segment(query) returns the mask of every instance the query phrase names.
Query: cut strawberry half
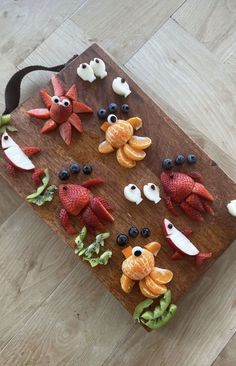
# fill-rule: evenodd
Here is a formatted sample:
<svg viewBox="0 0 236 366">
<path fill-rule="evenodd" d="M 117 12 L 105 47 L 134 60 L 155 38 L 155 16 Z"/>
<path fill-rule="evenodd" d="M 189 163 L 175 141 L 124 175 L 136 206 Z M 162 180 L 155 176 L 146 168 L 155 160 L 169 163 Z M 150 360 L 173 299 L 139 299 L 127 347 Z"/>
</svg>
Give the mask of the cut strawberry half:
<svg viewBox="0 0 236 366">
<path fill-rule="evenodd" d="M 53 75 L 52 73 L 51 80 L 53 87 L 54 91 L 54 95 L 58 96 L 59 97 L 63 96 L 65 92 L 64 89 L 64 88 L 61 82 L 54 73 Z"/>
<path fill-rule="evenodd" d="M 28 110 L 27 113 L 29 116 L 36 118 L 43 119 L 48 119 L 50 116 L 49 110 L 45 108 L 38 108 L 36 109 Z"/>
<path fill-rule="evenodd" d="M 40 95 L 45 105 L 48 109 L 50 109 L 52 102 L 51 96 L 43 89 L 42 89 L 40 90 L 39 91 Z"/>
<path fill-rule="evenodd" d="M 72 106 L 73 104 L 73 112 L 76 113 L 92 113 L 93 111 L 89 106 L 79 101 L 73 101 Z"/>
<path fill-rule="evenodd" d="M 95 197 L 91 200 L 90 205 L 90 206 L 92 210 L 99 219 L 111 222 L 115 221 L 113 217 L 103 205 L 100 200 L 96 197 Z"/>
<path fill-rule="evenodd" d="M 46 121 L 44 125 L 41 129 L 41 133 L 44 134 L 48 133 L 56 129 L 57 126 L 56 121 L 55 123 L 52 119 L 48 119 L 50 120 Z"/>
<path fill-rule="evenodd" d="M 59 131 L 62 138 L 67 145 L 69 145 L 71 143 L 72 135 L 72 128 L 70 123 L 69 122 L 66 122 L 62 123 L 59 127 Z"/>
<path fill-rule="evenodd" d="M 99 216 L 98 218 L 97 216 L 91 208 L 92 207 L 88 206 L 81 212 L 81 220 L 86 227 L 91 231 L 91 229 L 94 230 L 105 231 L 105 227 L 103 225 L 99 220 Z"/>
</svg>

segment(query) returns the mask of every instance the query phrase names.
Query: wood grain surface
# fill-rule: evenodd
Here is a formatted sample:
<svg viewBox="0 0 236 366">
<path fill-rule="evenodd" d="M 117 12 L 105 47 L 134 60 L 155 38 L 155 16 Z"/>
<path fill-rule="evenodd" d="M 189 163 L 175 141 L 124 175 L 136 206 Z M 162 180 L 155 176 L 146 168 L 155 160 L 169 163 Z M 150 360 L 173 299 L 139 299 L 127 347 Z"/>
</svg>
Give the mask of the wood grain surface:
<svg viewBox="0 0 236 366">
<path fill-rule="evenodd" d="M 57 131 L 47 136 L 40 136 L 39 131 L 42 121 L 30 119 L 25 112 L 29 109 L 36 108 L 42 105 L 38 92 L 13 113 L 13 120 L 19 130 L 15 138 L 21 147 L 30 143 L 42 147 L 42 153 L 33 159 L 38 167 L 49 167 L 51 175 L 51 182 L 58 184 L 57 173 L 63 166 L 67 166 L 73 160 L 83 163 L 89 162 L 94 166 L 93 176 L 104 176 L 107 182 L 104 187 L 93 189 L 95 194 L 103 195 L 111 199 L 116 206 L 115 217 L 115 223 L 109 227 L 111 237 L 106 246 L 113 249 L 113 256 L 109 265 L 105 267 L 97 267 L 93 270 L 98 277 L 129 311 L 133 312 L 135 305 L 143 299 L 137 286 L 131 295 L 127 296 L 120 289 L 121 264 L 123 260 L 120 249 L 115 243 L 115 237 L 120 232 L 127 231 L 131 224 L 135 224 L 140 228 L 148 225 L 153 233 L 150 239 L 142 240 L 131 244 L 141 244 L 153 240 L 158 240 L 163 244 L 162 249 L 158 256 L 157 263 L 160 267 L 171 269 L 174 273 L 174 279 L 170 285 L 173 295 L 174 301 L 180 298 L 193 284 L 210 264 L 229 246 L 236 236 L 235 220 L 227 213 L 226 204 L 229 200 L 236 196 L 236 186 L 210 158 L 188 137 L 175 124 L 150 98 L 146 96 L 136 84 L 98 46 L 94 45 L 88 49 L 64 70 L 59 74 L 67 89 L 76 81 L 79 92 L 80 99 L 91 105 L 95 112 L 101 106 L 107 105 L 110 101 L 122 102 L 122 98 L 114 95 L 111 89 L 111 83 L 113 78 L 118 75 L 125 76 L 131 87 L 132 93 L 128 99 L 130 107 L 130 116 L 137 115 L 143 119 L 143 127 L 138 134 L 145 136 L 150 136 L 154 143 L 147 153 L 147 158 L 134 169 L 128 171 L 120 167 L 116 161 L 114 154 L 103 156 L 97 152 L 97 146 L 104 137 L 95 113 L 91 116 L 83 116 L 82 121 L 86 131 L 79 137 L 75 131 L 72 144 L 68 147 L 64 146 Z M 171 218 L 164 205 L 163 201 L 157 206 L 145 201 L 139 208 L 125 201 L 123 194 L 123 187 L 130 182 L 137 184 L 141 188 L 146 182 L 154 182 L 160 184 L 159 178 L 161 170 L 160 161 L 167 156 L 175 157 L 180 151 L 180 145 L 182 153 L 187 154 L 191 152 L 198 156 L 198 168 L 206 179 L 206 186 L 215 196 L 214 208 L 216 212 L 216 217 L 207 217 L 205 225 L 194 223 L 181 214 L 174 222 L 180 229 L 190 225 L 194 228 L 193 240 L 201 251 L 213 251 L 213 258 L 209 264 L 200 269 L 196 268 L 191 261 L 187 260 L 177 263 L 170 260 L 171 250 L 166 244 L 160 228 L 161 220 L 166 216 Z M 96 56 L 101 57 L 106 63 L 108 71 L 108 77 L 103 80 L 98 80 L 92 84 L 85 83 L 78 79 L 75 71 L 79 63 L 88 61 Z M 59 203 L 57 197 L 52 204 L 38 208 L 34 207 L 38 214 L 73 248 L 73 239 L 69 238 L 60 226 L 57 217 Z M 5 178 L 23 198 L 32 191 L 32 183 L 29 175 L 19 173 L 15 180 L 3 173 Z M 74 182 L 79 183 L 85 179 L 80 175 Z M 52 92 L 51 85 L 47 85 L 47 90 Z M 190 168 L 185 166 L 184 170 L 189 172 Z M 5 163 L 1 158 L 1 165 Z M 119 184 L 116 183 L 119 175 Z"/>
</svg>

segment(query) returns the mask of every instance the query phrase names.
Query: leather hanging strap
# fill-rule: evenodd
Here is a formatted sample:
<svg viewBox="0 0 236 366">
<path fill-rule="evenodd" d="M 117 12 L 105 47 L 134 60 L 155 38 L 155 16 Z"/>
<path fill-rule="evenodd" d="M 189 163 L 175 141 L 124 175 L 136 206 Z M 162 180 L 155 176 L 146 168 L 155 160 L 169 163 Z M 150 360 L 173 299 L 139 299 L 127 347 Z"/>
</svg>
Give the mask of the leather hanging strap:
<svg viewBox="0 0 236 366">
<path fill-rule="evenodd" d="M 31 66 L 26 67 L 16 72 L 11 78 L 7 84 L 5 90 L 5 110 L 2 114 L 10 114 L 14 109 L 18 107 L 20 99 L 21 83 L 24 76 L 34 71 L 40 70 L 45 71 L 49 71 L 58 72 L 62 70 L 64 68 L 78 56 L 79 55 L 75 55 L 64 64 L 59 65 L 50 67 L 42 66 L 39 65 Z"/>
</svg>

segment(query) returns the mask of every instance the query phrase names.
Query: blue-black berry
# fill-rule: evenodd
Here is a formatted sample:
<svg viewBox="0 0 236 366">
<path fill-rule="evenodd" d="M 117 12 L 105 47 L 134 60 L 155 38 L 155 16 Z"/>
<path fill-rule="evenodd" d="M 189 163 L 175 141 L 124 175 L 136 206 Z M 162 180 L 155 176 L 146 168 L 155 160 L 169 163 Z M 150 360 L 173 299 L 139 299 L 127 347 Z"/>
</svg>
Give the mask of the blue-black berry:
<svg viewBox="0 0 236 366">
<path fill-rule="evenodd" d="M 77 174 L 80 172 L 80 168 L 81 169 L 79 164 L 77 163 L 72 163 L 69 167 L 70 172 L 73 174 Z"/>
<path fill-rule="evenodd" d="M 61 170 L 58 175 L 59 179 L 63 181 L 68 180 L 70 176 L 70 174 L 68 170 Z"/>
<path fill-rule="evenodd" d="M 115 103 L 110 103 L 108 107 L 108 109 L 110 113 L 114 113 L 117 112 L 118 108 L 118 105 Z"/>
<path fill-rule="evenodd" d="M 195 164 L 197 161 L 197 157 L 193 154 L 189 154 L 187 158 L 187 162 L 190 164 Z"/>
<path fill-rule="evenodd" d="M 129 105 L 127 104 L 123 104 L 121 107 L 121 111 L 125 113 L 128 113 L 129 111 Z"/>
<path fill-rule="evenodd" d="M 135 238 L 138 236 L 139 232 L 138 228 L 134 226 L 133 226 L 130 228 L 128 233 L 130 237 Z"/>
<path fill-rule="evenodd" d="M 185 160 L 185 156 L 180 154 L 178 156 L 177 154 L 175 161 L 176 165 L 180 165 L 184 164 Z"/>
<path fill-rule="evenodd" d="M 145 238 L 149 237 L 151 234 L 150 229 L 148 228 L 142 228 L 140 234 L 141 232 L 141 236 Z"/>
<path fill-rule="evenodd" d="M 129 242 L 128 236 L 125 234 L 119 234 L 116 239 L 117 244 L 122 247 L 126 246 Z"/>
<path fill-rule="evenodd" d="M 89 164 L 85 164 L 83 167 L 83 173 L 87 175 L 91 174 L 92 172 L 92 166 Z"/>
<path fill-rule="evenodd" d="M 106 109 L 102 108 L 100 108 L 97 112 L 98 117 L 101 119 L 106 119 L 106 118 L 108 114 Z"/>
<path fill-rule="evenodd" d="M 174 164 L 173 165 L 173 160 L 169 158 L 167 158 L 163 160 L 162 165 L 163 169 L 164 169 L 168 170 L 172 168 Z"/>
</svg>

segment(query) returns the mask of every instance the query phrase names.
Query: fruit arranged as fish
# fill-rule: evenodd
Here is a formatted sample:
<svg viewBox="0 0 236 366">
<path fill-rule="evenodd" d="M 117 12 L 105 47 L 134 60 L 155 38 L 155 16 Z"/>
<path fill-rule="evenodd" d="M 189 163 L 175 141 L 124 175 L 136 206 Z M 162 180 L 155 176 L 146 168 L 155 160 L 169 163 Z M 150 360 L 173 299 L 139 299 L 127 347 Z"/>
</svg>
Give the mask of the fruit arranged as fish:
<svg viewBox="0 0 236 366">
<path fill-rule="evenodd" d="M 200 173 L 195 172 L 187 174 L 178 172 L 169 172 L 163 171 L 161 174 L 161 181 L 165 191 L 166 195 L 165 201 L 167 207 L 171 213 L 177 216 L 177 212 L 173 204 L 174 203 L 178 204 L 185 213 L 192 219 L 196 221 L 203 222 L 204 220 L 203 213 L 209 213 L 214 216 L 214 212 L 210 204 L 214 199 L 211 193 L 206 189 L 202 183 L 203 179 Z"/>
<path fill-rule="evenodd" d="M 200 252 L 197 248 L 188 238 L 193 232 L 189 229 L 182 232 L 177 229 L 168 219 L 164 219 L 162 228 L 164 233 L 166 236 L 166 240 L 175 251 L 175 252 L 172 256 L 173 260 L 181 259 L 185 256 L 195 257 L 196 265 L 201 265 L 204 260 L 208 259 L 212 256 L 211 252 L 204 253 Z"/>
<path fill-rule="evenodd" d="M 122 290 L 126 293 L 130 293 L 132 291 L 135 281 L 139 281 L 139 286 L 140 290 L 145 297 L 153 299 L 158 297 L 163 294 L 167 291 L 167 287 L 165 285 L 171 281 L 173 276 L 172 272 L 166 269 L 155 267 L 155 261 L 154 256 L 156 256 L 162 246 L 157 242 L 152 242 L 144 246 L 144 248 L 137 246 L 133 248 L 130 246 L 122 250 L 123 253 L 126 258 L 122 264 L 122 271 L 123 273 L 120 280 Z"/>
<path fill-rule="evenodd" d="M 105 133 L 105 140 L 99 145 L 98 149 L 100 153 L 107 154 L 113 152 L 117 149 L 116 154 L 116 158 L 120 165 L 126 168 L 132 168 L 136 166 L 136 162 L 144 159 L 147 154 L 143 151 L 150 146 L 152 142 L 150 138 L 138 136 L 134 136 L 134 130 L 139 130 L 142 126 L 142 120 L 138 117 L 134 117 L 127 120 L 117 120 L 113 123 L 112 121 L 103 123 L 101 128 Z"/>
</svg>

